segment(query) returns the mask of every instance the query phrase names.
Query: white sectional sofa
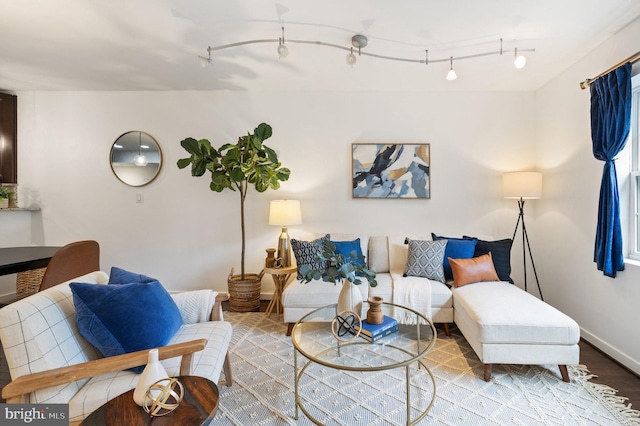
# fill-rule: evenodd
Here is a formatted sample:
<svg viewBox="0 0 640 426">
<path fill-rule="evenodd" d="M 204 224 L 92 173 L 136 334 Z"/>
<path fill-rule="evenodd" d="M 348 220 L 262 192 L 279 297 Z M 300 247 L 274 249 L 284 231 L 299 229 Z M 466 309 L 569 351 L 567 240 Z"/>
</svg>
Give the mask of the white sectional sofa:
<svg viewBox="0 0 640 426">
<path fill-rule="evenodd" d="M 381 296 L 386 302 L 397 303 L 398 294 L 405 290 L 420 288 L 419 292 L 429 291 L 427 297 L 414 298 L 414 302 L 419 311 L 425 314 L 435 323 L 443 323 L 448 334 L 448 324 L 453 322 L 453 303 L 452 292 L 448 286 L 440 282 L 418 277 L 403 277 L 404 269 L 406 265 L 408 252 L 404 237 L 371 236 L 350 234 L 330 234 L 333 241 L 349 241 L 359 238 L 369 268 L 376 272 L 377 287 L 370 287 L 365 279 L 359 287 L 365 301 L 370 296 Z M 289 324 L 290 329 L 301 317 L 321 306 L 336 303 L 341 286 L 317 280 L 306 283 L 294 279 L 286 287 L 283 293 L 284 321 Z M 306 240 L 312 240 L 320 236 L 319 234 L 306 235 Z"/>
<path fill-rule="evenodd" d="M 436 323 L 444 323 L 445 333 L 449 335 L 449 324 L 454 322 L 468 341 L 484 365 L 484 380 L 490 381 L 493 364 L 558 364 L 563 381 L 570 381 L 566 365 L 579 364 L 579 347 L 580 331 L 577 323 L 558 310 L 508 282 L 500 281 L 474 283 L 455 288 L 437 281 L 416 277 L 404 277 L 403 273 L 407 264 L 408 250 L 404 237 L 380 236 L 365 236 L 349 234 L 330 234 L 331 240 L 344 241 L 360 238 L 363 253 L 367 254 L 368 267 L 376 272 L 377 287 L 370 287 L 366 280 L 359 286 L 364 299 L 373 295 L 383 297 L 385 301 L 405 306 L 409 304 Z M 321 306 L 336 303 L 341 286 L 319 281 L 303 283 L 296 279 L 288 284 L 283 293 L 284 321 L 289 324 L 289 335 L 295 322 L 308 313 Z M 408 237 L 417 240 L 431 240 L 431 237 Z M 321 234 L 307 235 L 307 241 L 316 238 Z"/>
<path fill-rule="evenodd" d="M 93 377 L 81 378 L 92 368 L 101 368 L 94 364 L 129 355 L 103 358 L 96 349 L 81 336 L 76 325 L 76 314 L 69 282 L 78 282 L 102 285 L 107 284 L 109 276 L 105 272 L 97 271 L 55 286 L 6 306 L 0 309 L 0 336 L 13 382 L 3 389 L 3 395 L 9 402 L 38 403 L 69 403 L 70 424 L 76 424 L 109 400 L 135 387 L 139 376 L 128 370 L 111 372 Z M 177 344 L 205 338 L 204 349 L 194 353 L 186 372 L 218 383 L 223 368 L 227 386 L 232 384 L 230 365 L 227 351 L 232 335 L 231 324 L 220 320 L 222 315 L 220 304 L 216 299 L 216 292 L 209 290 L 199 290 L 194 292 L 171 294 L 183 319 L 183 324 L 166 347 L 160 348 L 162 360 L 162 351 Z M 24 379 L 36 379 L 38 373 L 58 371 L 57 376 L 51 376 L 50 380 L 56 380 L 64 375 L 65 367 L 77 367 L 72 376 L 75 380 L 52 387 L 48 386 L 24 395 L 17 391 L 30 386 Z M 184 370 L 179 356 L 161 361 L 169 375 L 178 376 Z M 141 354 L 144 361 L 124 368 L 146 364 L 146 352 Z"/>
</svg>

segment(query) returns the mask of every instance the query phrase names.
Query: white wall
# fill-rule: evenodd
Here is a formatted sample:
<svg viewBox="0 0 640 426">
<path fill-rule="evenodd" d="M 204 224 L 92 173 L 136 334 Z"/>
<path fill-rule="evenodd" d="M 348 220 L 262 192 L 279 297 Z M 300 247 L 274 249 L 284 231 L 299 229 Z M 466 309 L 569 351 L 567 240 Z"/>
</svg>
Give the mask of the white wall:
<svg viewBox="0 0 640 426">
<path fill-rule="evenodd" d="M 539 169 L 545 174 L 544 199 L 538 203 L 537 222 L 541 245 L 546 249 L 541 252 L 540 265 L 545 299 L 571 316 L 581 325 L 583 337 L 640 374 L 640 341 L 637 337 L 640 324 L 638 305 L 640 298 L 640 266 L 630 264 L 614 279 L 603 276 L 593 261 L 593 253 L 597 215 L 599 188 L 604 164 L 593 157 L 590 134 L 590 90 L 580 90 L 578 82 L 594 76 L 636 52 L 640 35 L 640 21 L 636 21 L 537 92 L 536 105 L 536 150 Z M 628 163 L 618 164 L 619 180 L 624 181 L 624 170 L 628 170 Z"/>
<path fill-rule="evenodd" d="M 276 247 L 279 228 L 267 225 L 269 200 L 294 197 L 302 201 L 303 225 L 289 230 L 356 232 L 375 234 L 476 234 L 510 238 L 517 215 L 514 203 L 501 199 L 501 174 L 506 171 L 534 168 L 534 93 L 292 93 L 192 92 L 19 92 L 19 181 L 22 203 L 36 203 L 42 207 L 43 243 L 59 246 L 78 239 L 95 239 L 101 243 L 103 270 L 115 265 L 159 278 L 168 289 L 211 288 L 226 292 L 226 278 L 231 267 L 239 268 L 240 239 L 239 200 L 237 193 L 211 193 L 206 178 L 192 178 L 187 170 L 177 170 L 176 161 L 187 154 L 178 143 L 187 136 L 212 139 L 217 145 L 232 140 L 263 121 L 273 125 L 274 135 L 266 144 L 279 151 L 282 163 L 293 172 L 278 192 L 251 193 L 247 201 L 248 237 L 247 272 L 257 272 L 264 262 L 266 247 Z M 352 142 L 426 142 L 431 144 L 432 200 L 352 200 L 350 187 Z M 157 138 L 166 161 L 157 179 L 146 187 L 130 188 L 114 177 L 108 163 L 111 143 L 127 130 L 143 130 Z M 262 292 L 268 294 L 274 290 L 270 279 L 265 278 Z M 136 205 L 136 193 L 144 194 L 144 203 Z"/>
</svg>

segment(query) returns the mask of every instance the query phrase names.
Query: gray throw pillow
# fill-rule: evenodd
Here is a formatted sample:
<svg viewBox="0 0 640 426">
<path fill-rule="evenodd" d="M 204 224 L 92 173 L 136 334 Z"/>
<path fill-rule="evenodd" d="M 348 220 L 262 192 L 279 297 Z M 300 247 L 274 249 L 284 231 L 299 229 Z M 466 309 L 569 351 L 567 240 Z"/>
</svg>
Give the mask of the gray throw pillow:
<svg viewBox="0 0 640 426">
<path fill-rule="evenodd" d="M 447 240 L 429 241 L 407 239 L 408 243 L 408 258 L 404 276 L 416 276 L 426 278 L 444 283 L 445 279 L 443 264 L 445 249 L 447 245 Z"/>
</svg>

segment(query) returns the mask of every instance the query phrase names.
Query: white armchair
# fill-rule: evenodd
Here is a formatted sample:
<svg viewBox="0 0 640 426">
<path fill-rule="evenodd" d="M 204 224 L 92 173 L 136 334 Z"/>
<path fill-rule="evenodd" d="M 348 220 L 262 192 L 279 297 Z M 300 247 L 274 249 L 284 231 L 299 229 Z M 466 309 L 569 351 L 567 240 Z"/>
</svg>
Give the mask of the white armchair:
<svg viewBox="0 0 640 426">
<path fill-rule="evenodd" d="M 11 376 L 12 382 L 3 389 L 2 395 L 8 402 L 47 403 L 69 403 L 70 424 L 78 423 L 101 405 L 118 395 L 135 387 L 139 376 L 125 369 L 146 364 L 148 350 L 106 358 L 102 358 L 99 352 L 80 335 L 75 320 L 75 310 L 69 282 L 82 282 L 100 285 L 108 283 L 108 275 L 99 270 L 38 293 L 0 309 L 0 336 Z M 232 329 L 229 323 L 222 321 L 221 301 L 225 299 L 209 289 L 172 295 L 180 311 L 184 323 L 166 347 L 159 348 L 160 358 L 169 375 L 191 374 L 207 378 L 217 384 L 223 368 L 227 387 L 232 383 L 231 369 L 227 351 L 231 339 Z"/>
</svg>

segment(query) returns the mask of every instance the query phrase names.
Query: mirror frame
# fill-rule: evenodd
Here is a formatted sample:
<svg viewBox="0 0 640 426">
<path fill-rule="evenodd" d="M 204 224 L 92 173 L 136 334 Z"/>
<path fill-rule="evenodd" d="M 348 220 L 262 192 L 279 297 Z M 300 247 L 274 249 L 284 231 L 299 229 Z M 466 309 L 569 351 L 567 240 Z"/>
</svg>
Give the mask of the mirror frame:
<svg viewBox="0 0 640 426">
<path fill-rule="evenodd" d="M 152 136 L 148 133 L 143 131 L 137 130 L 134 130 L 125 132 L 118 137 L 114 142 L 111 147 L 109 157 L 109 161 L 111 169 L 113 173 L 119 181 L 129 186 L 134 187 L 141 187 L 147 185 L 155 180 L 159 174 L 161 170 L 163 161 L 163 156 L 161 147 L 157 140 Z M 114 155 L 114 151 L 117 143 L 125 136 L 132 133 L 139 134 L 139 137 L 145 136 L 155 143 L 157 150 L 159 159 L 158 162 L 158 167 L 154 175 L 143 183 L 139 184 L 134 184 L 126 181 L 118 174 L 114 168 L 114 163 L 113 159 Z"/>
</svg>

